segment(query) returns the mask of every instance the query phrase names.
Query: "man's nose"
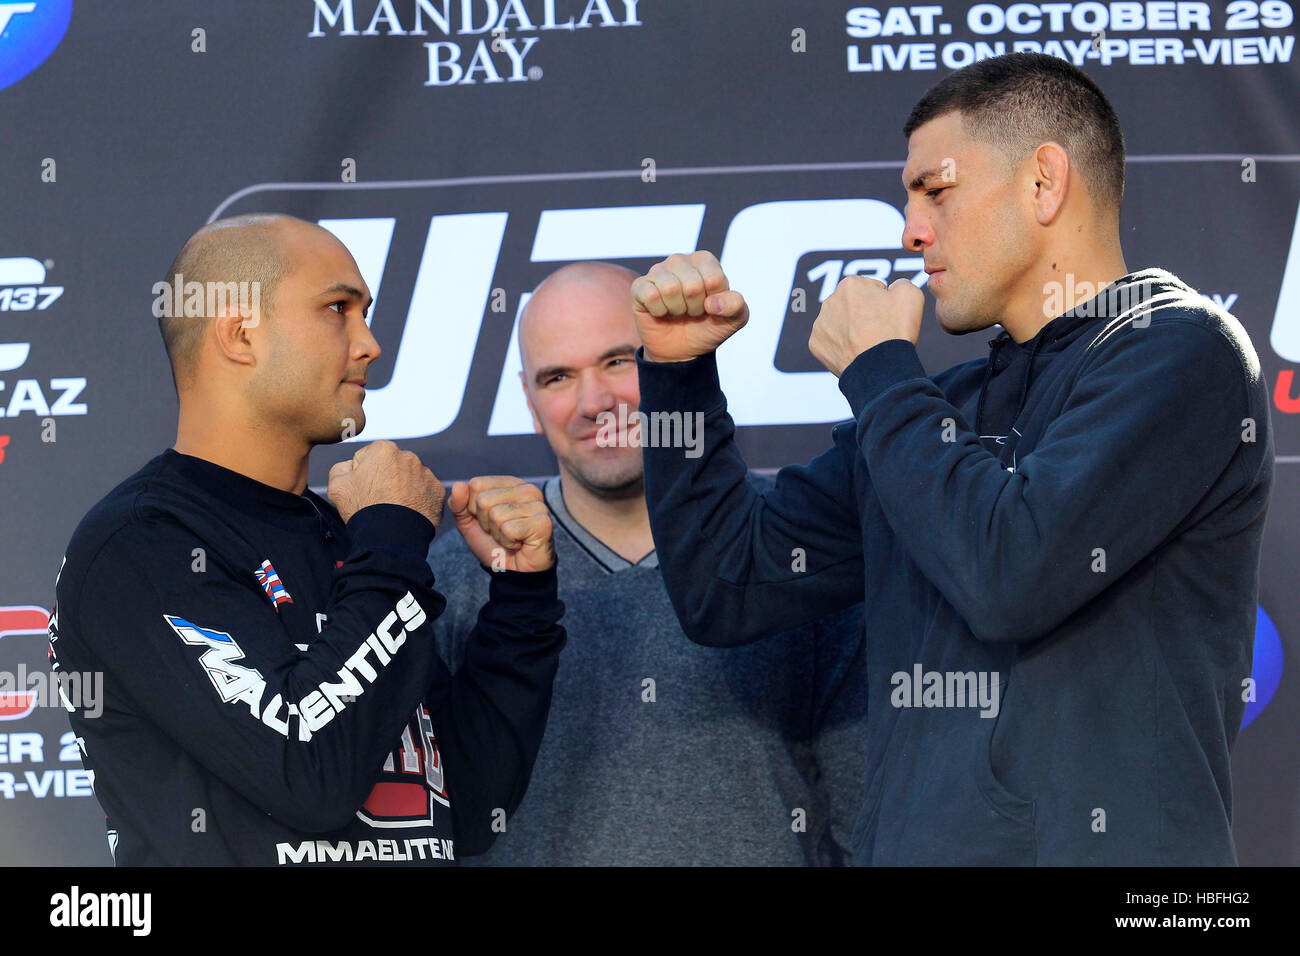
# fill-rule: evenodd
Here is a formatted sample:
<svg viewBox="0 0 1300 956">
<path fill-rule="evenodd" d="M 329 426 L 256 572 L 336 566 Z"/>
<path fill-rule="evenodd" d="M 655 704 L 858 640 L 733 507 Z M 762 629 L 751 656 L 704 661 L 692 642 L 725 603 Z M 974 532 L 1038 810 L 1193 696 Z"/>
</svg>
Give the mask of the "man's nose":
<svg viewBox="0 0 1300 956">
<path fill-rule="evenodd" d="M 902 248 L 912 251 L 919 251 L 933 244 L 934 238 L 933 230 L 928 221 L 920 215 L 905 209 L 905 226 L 902 238 Z"/>
<path fill-rule="evenodd" d="M 593 419 L 602 412 L 610 410 L 615 406 L 615 395 L 601 373 L 589 370 L 580 374 L 578 390 L 578 411 L 582 416 Z"/>
<path fill-rule="evenodd" d="M 359 326 L 352 338 L 352 353 L 351 357 L 353 361 L 359 361 L 368 358 L 371 362 L 378 358 L 382 351 L 380 346 L 364 319 L 358 319 Z"/>
</svg>

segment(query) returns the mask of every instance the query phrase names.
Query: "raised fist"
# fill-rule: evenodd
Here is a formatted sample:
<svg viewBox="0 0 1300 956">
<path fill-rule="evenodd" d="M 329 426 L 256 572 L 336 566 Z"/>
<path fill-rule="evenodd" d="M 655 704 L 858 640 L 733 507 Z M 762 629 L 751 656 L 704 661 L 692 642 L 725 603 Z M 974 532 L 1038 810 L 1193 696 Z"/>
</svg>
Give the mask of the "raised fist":
<svg viewBox="0 0 1300 956">
<path fill-rule="evenodd" d="M 472 552 L 480 563 L 495 570 L 542 571 L 554 565 L 553 530 L 549 512 L 540 489 L 513 476 L 486 476 L 453 484 L 448 503 L 460 532 Z"/>
<path fill-rule="evenodd" d="M 697 251 L 689 255 L 675 254 L 651 267 L 647 274 L 636 279 L 631 288 L 635 318 L 648 360 L 658 362 L 686 361 L 711 352 L 748 321 L 749 311 L 742 295 L 731 289 L 716 257 L 708 251 Z"/>
<path fill-rule="evenodd" d="M 891 339 L 906 339 L 915 345 L 918 341 L 924 305 L 924 293 L 908 279 L 900 278 L 887 287 L 875 278 L 850 276 L 841 280 L 835 291 L 823 304 L 810 335 L 809 348 L 814 357 L 838 377 L 857 356 L 878 344 Z"/>
<path fill-rule="evenodd" d="M 399 449 L 392 441 L 380 440 L 367 445 L 356 452 L 352 459 L 337 463 L 329 472 L 327 495 L 345 523 L 358 511 L 372 504 L 389 503 L 412 508 L 430 520 L 436 528 L 441 520 L 446 492 L 442 484 L 414 453 Z"/>
</svg>

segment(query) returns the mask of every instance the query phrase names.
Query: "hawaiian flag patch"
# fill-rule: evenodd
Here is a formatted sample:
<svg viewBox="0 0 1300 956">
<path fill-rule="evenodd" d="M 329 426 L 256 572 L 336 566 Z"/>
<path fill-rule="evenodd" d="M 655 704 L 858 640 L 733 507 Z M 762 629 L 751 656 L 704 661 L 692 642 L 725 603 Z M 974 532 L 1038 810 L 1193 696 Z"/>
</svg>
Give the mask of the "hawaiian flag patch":
<svg viewBox="0 0 1300 956">
<path fill-rule="evenodd" d="M 260 568 L 254 571 L 258 581 L 278 611 L 278 606 L 283 603 L 293 603 L 292 598 L 282 584 L 278 574 L 268 560 L 264 560 Z"/>
</svg>

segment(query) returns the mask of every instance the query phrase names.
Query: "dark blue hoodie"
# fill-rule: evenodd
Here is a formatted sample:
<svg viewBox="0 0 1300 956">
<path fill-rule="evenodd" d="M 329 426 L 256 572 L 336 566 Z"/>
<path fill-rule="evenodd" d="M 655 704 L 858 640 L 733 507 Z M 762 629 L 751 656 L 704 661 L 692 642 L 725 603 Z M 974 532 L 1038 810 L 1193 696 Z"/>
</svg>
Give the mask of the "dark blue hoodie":
<svg viewBox="0 0 1300 956">
<path fill-rule="evenodd" d="M 865 599 L 868 673 L 867 787 L 854 838 L 855 861 L 864 864 L 1232 864 L 1230 751 L 1240 726 L 1252 657 L 1260 545 L 1273 464 L 1267 397 L 1255 352 L 1241 324 L 1165 271 L 1152 269 L 1124 277 L 1023 344 L 999 335 L 988 356 L 927 378 L 911 342 L 888 340 L 857 357 L 839 379 L 856 419 L 833 429 L 833 447 L 808 465 L 783 468 L 774 489 L 760 496 L 748 486 L 712 355 L 681 364 L 651 364 L 639 355 L 642 411 L 704 412 L 703 454 L 692 459 L 676 448 L 644 448 L 647 500 L 666 584 L 686 633 L 697 643 L 739 645 Z"/>
</svg>

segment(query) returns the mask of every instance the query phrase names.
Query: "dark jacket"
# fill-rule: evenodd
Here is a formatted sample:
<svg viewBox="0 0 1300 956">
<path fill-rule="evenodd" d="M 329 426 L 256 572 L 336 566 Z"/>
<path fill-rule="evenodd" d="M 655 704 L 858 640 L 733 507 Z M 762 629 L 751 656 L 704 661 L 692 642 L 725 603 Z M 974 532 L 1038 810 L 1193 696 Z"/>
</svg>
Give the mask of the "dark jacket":
<svg viewBox="0 0 1300 956">
<path fill-rule="evenodd" d="M 1261 535 L 1273 471 L 1267 397 L 1255 352 L 1240 324 L 1165 271 L 1149 270 L 1124 277 L 1095 299 L 1049 322 L 1030 343 L 994 339 L 990 356 L 927 378 L 911 342 L 889 340 L 858 356 L 839 378 L 856 420 L 833 429 L 834 446 L 808 465 L 783 468 L 774 490 L 760 496 L 748 488 L 712 356 L 663 366 L 640 360 L 642 409 L 705 412 L 704 454 L 690 459 L 672 448 L 645 448 L 647 500 L 667 586 L 686 633 L 702 643 L 735 644 L 864 599 L 869 681 L 867 788 L 854 839 L 855 861 L 865 864 L 1232 864 L 1230 752 L 1244 713 L 1243 684 L 1251 669 Z M 807 557 L 805 570 L 791 560 L 796 548 Z"/>
</svg>

